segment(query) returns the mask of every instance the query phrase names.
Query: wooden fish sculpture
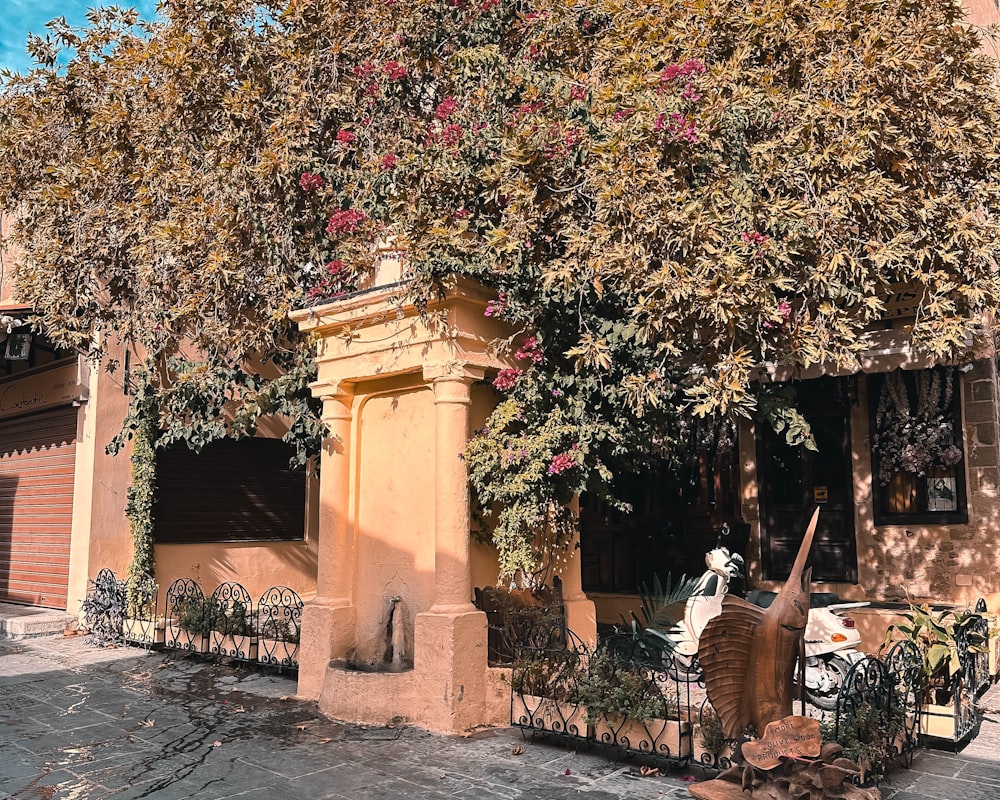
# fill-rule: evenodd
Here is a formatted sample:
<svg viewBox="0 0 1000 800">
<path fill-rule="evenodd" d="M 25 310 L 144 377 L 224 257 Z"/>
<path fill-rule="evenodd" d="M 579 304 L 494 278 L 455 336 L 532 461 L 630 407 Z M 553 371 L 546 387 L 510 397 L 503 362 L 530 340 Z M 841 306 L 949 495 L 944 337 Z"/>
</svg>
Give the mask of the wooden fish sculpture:
<svg viewBox="0 0 1000 800">
<path fill-rule="evenodd" d="M 700 639 L 698 654 L 704 673 L 707 694 L 718 715 L 726 738 L 738 738 L 747 726 L 752 725 L 758 734 L 763 733 L 767 724 L 792 714 L 793 694 L 793 674 L 803 641 L 810 604 L 810 586 L 811 570 L 804 570 L 814 537 L 819 511 L 818 507 L 812 517 L 788 579 L 769 608 L 763 609 L 735 596 L 727 595 L 723 601 L 721 614 L 707 624 Z"/>
</svg>

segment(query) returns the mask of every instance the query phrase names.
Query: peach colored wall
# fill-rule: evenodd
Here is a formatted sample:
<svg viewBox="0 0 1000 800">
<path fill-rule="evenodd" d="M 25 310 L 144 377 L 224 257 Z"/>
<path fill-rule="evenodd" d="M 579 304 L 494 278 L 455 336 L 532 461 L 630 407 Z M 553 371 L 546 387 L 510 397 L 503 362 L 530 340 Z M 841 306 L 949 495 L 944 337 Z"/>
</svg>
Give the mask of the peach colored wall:
<svg viewBox="0 0 1000 800">
<path fill-rule="evenodd" d="M 988 26 L 1000 22 L 1000 7 L 995 0 L 963 0 L 962 4 L 966 10 L 967 14 L 966 21 L 970 24 L 977 26 Z"/>
<path fill-rule="evenodd" d="M 365 394 L 356 401 L 356 476 L 364 476 L 364 486 L 356 485 L 356 581 L 354 601 L 357 611 L 357 656 L 366 662 L 374 659 L 385 646 L 385 633 L 391 597 L 401 596 L 407 641 L 412 643 L 415 614 L 429 610 L 434 601 L 435 542 L 434 525 L 434 471 L 428 468 L 434 457 L 434 398 L 430 387 L 409 377 L 365 383 Z M 407 657 L 412 658 L 412 644 Z"/>
</svg>

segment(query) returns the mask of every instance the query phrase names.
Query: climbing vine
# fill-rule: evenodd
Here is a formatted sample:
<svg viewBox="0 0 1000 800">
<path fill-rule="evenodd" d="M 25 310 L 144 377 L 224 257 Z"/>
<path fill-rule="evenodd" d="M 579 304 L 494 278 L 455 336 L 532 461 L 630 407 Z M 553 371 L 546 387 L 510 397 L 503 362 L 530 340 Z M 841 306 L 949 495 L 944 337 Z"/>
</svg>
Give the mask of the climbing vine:
<svg viewBox="0 0 1000 800">
<path fill-rule="evenodd" d="M 131 480 L 127 494 L 126 511 L 133 547 L 133 555 L 128 567 L 128 583 L 130 594 L 146 591 L 146 587 L 142 586 L 148 576 L 154 575 L 154 508 L 156 493 L 156 444 L 159 432 L 159 415 L 156 394 L 146 381 L 139 385 L 132 401 L 132 423 Z M 132 603 L 139 600 L 139 596 L 129 596 L 127 602 Z"/>
</svg>

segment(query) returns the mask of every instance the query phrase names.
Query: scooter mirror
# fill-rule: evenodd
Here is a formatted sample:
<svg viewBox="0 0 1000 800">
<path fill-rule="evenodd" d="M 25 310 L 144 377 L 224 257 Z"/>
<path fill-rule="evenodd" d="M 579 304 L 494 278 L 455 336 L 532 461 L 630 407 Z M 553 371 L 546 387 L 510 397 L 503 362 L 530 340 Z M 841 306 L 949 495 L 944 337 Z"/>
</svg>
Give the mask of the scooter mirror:
<svg viewBox="0 0 1000 800">
<path fill-rule="evenodd" d="M 723 522 L 720 531 L 716 544 L 716 549 L 722 546 L 723 539 L 727 538 L 730 534 L 730 527 L 728 522 Z"/>
</svg>

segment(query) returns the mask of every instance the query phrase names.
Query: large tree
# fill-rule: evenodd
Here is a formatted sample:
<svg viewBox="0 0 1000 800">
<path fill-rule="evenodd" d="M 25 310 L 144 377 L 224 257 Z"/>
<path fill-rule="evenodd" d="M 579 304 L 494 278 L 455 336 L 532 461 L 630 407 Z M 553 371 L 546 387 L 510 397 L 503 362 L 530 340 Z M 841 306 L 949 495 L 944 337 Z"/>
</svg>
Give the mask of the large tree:
<svg viewBox="0 0 1000 800">
<path fill-rule="evenodd" d="M 488 312 L 502 315 L 522 333 L 511 346 L 523 367 L 497 376 L 501 404 L 465 454 L 483 506 L 500 505 L 495 531 L 505 572 L 532 569 L 539 529 L 560 530 L 566 499 L 581 489 L 609 491 L 617 468 L 659 455 L 677 458 L 698 436 L 692 421 L 759 413 L 808 444 L 808 431 L 787 403 L 754 382 L 760 362 L 853 364 L 893 285 L 910 284 L 919 296 L 913 344 L 942 357 L 960 354 L 998 304 L 998 102 L 992 61 L 953 0 L 756 0 L 657 0 L 642 4 L 620 0 L 411 0 L 371 4 L 333 0 L 166 0 L 160 22 L 140 27 L 130 13 L 95 12 L 85 32 L 55 24 L 49 39 L 34 42 L 40 68 L 8 80 L 0 100 L 0 204 L 15 215 L 17 243 L 26 257 L 19 288 L 57 342 L 90 347 L 112 333 L 140 344 L 168 368 L 149 371 L 162 399 L 164 426 L 200 441 L 226 432 L 219 420 L 224 400 L 236 393 L 245 407 L 234 433 L 250 430 L 254 414 L 303 402 L 307 347 L 284 322 L 288 309 L 354 289 L 371 268 L 373 243 L 390 237 L 405 250 L 418 304 L 459 274 L 475 276 L 499 293 Z M 249 358 L 277 358 L 293 372 L 277 387 L 245 369 Z M 199 364 L 178 356 L 183 340 L 199 345 Z"/>
</svg>

